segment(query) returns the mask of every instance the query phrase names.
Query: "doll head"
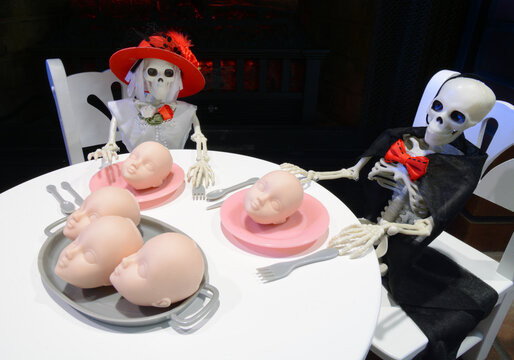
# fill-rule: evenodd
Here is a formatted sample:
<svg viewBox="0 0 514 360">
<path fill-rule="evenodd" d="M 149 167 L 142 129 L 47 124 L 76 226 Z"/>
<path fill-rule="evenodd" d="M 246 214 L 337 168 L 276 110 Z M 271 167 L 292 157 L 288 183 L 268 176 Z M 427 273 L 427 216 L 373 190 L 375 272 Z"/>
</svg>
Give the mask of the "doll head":
<svg viewBox="0 0 514 360">
<path fill-rule="evenodd" d="M 100 188 L 93 192 L 86 198 L 81 206 L 69 216 L 63 231 L 64 235 L 73 241 L 86 226 L 104 216 L 111 215 L 115 215 L 130 218 L 137 226 L 140 221 L 140 209 L 139 204 L 133 194 L 126 189 L 112 186 L 109 186 Z"/>
<path fill-rule="evenodd" d="M 205 265 L 201 252 L 193 240 L 182 234 L 169 232 L 158 235 L 148 240 L 138 252 L 123 259 L 121 263 L 110 276 L 112 284 L 120 294 L 133 304 L 144 306 L 167 307 L 194 294 L 198 289 L 203 277 Z"/>
<path fill-rule="evenodd" d="M 122 175 L 126 182 L 137 190 L 145 189 L 160 186 L 170 173 L 173 163 L 172 157 L 168 149 L 160 143 L 152 141 L 148 141 L 142 143 L 135 148 L 127 159 L 122 163 Z"/>
<path fill-rule="evenodd" d="M 92 288 L 111 285 L 109 277 L 112 272 L 121 261 L 125 257 L 138 251 L 143 245 L 142 236 L 132 220 L 118 216 L 104 216 L 88 226 L 80 233 L 76 240 L 63 249 L 60 255 L 54 271 L 61 279 L 75 286 L 82 288 Z"/>
<path fill-rule="evenodd" d="M 247 192 L 244 199 L 244 206 L 250 218 L 256 222 L 262 224 L 279 224 L 285 222 L 289 216 L 293 214 L 298 209 L 302 202 L 303 198 L 303 188 L 299 180 L 292 174 L 283 170 L 276 170 L 265 175 L 254 184 Z"/>
</svg>

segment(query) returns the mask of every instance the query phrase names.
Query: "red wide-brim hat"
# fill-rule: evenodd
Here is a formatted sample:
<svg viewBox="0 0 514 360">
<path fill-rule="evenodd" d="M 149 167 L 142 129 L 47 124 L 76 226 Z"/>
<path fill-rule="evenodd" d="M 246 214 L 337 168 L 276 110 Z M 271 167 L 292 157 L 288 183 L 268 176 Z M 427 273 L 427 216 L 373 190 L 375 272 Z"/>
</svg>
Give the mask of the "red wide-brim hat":
<svg viewBox="0 0 514 360">
<path fill-rule="evenodd" d="M 152 58 L 163 60 L 171 63 L 180 68 L 182 76 L 183 89 L 179 92 L 178 97 L 184 97 L 192 95 L 202 90 L 205 84 L 205 80 L 199 69 L 199 64 L 196 58 L 190 49 L 191 43 L 184 35 L 175 31 L 167 31 L 169 32 L 151 36 L 147 39 L 143 40 L 137 47 L 131 47 L 119 50 L 112 55 L 109 62 L 111 71 L 122 81 L 127 84 L 129 83 L 125 80 L 128 73 L 139 59 Z"/>
</svg>

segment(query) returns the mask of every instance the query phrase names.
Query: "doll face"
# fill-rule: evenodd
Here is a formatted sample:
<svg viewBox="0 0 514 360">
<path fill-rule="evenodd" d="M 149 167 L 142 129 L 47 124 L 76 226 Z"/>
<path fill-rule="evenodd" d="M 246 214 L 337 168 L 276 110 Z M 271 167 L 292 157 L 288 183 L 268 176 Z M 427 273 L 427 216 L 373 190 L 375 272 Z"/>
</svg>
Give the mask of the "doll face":
<svg viewBox="0 0 514 360">
<path fill-rule="evenodd" d="M 105 216 L 83 230 L 76 240 L 72 242 L 62 250 L 55 268 L 55 273 L 63 280 L 73 285 L 83 288 L 92 288 L 110 284 L 109 276 L 123 257 L 135 252 L 143 245 L 142 237 L 135 225 L 130 219 L 117 216 Z"/>
<path fill-rule="evenodd" d="M 133 150 L 128 158 L 124 162 L 122 166 L 122 175 L 128 184 L 138 190 L 143 189 L 160 186 L 171 171 L 173 161 L 170 153 L 168 149 L 162 145 L 156 142 L 149 141 L 139 145 Z"/>
<path fill-rule="evenodd" d="M 110 280 L 119 293 L 129 301 L 137 305 L 147 306 L 166 307 L 191 295 L 197 290 L 203 277 L 204 269 L 203 256 L 193 241 L 185 235 L 173 233 L 165 233 L 148 240 L 138 252 L 123 259 L 110 276 Z"/>
<path fill-rule="evenodd" d="M 267 174 L 257 181 L 247 192 L 245 196 L 244 203 L 245 209 L 250 217 L 256 222 L 262 224 L 277 224 L 285 222 L 287 218 L 298 209 L 303 199 L 303 189 L 298 179 L 293 175 L 285 171 L 277 170 Z"/>
<path fill-rule="evenodd" d="M 116 215 L 130 218 L 136 225 L 140 222 L 140 210 L 139 205 L 136 199 L 128 190 L 116 187 L 105 187 L 97 190 L 89 195 L 84 201 L 80 208 L 71 214 L 68 218 L 63 232 L 65 236 L 72 240 L 75 239 L 84 228 L 101 217 L 109 215 Z"/>
</svg>

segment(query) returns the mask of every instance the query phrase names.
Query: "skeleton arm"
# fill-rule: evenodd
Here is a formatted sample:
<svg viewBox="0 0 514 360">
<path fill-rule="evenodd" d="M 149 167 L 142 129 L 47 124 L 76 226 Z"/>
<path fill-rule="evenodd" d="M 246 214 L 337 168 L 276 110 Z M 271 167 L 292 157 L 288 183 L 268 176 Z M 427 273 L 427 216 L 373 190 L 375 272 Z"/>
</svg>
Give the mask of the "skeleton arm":
<svg viewBox="0 0 514 360">
<path fill-rule="evenodd" d="M 207 139 L 201 131 L 200 123 L 195 113 L 193 120 L 193 126 L 194 132 L 190 139 L 196 143 L 197 158 L 195 164 L 189 168 L 187 175 L 188 181 L 192 181 L 193 186 L 199 186 L 203 181 L 207 188 L 210 184 L 214 184 L 214 174 L 209 164 L 209 157 L 207 153 Z"/>
<path fill-rule="evenodd" d="M 355 180 L 359 180 L 359 174 L 361 170 L 367 163 L 370 159 L 370 157 L 363 157 L 352 167 L 345 169 L 344 168 L 336 171 L 331 171 L 319 172 L 311 170 L 307 171 L 295 165 L 288 163 L 284 163 L 280 165 L 281 169 L 285 170 L 295 175 L 300 175 L 304 177 L 301 181 L 301 183 L 306 183 L 312 180 L 316 181 L 322 180 L 326 180 L 342 178 L 346 178 Z"/>
<path fill-rule="evenodd" d="M 96 159 L 101 158 L 108 159 L 106 160 L 111 164 L 113 159 L 118 159 L 118 154 L 116 153 L 120 150 L 116 143 L 115 137 L 116 137 L 117 120 L 116 117 L 112 116 L 110 124 L 109 135 L 108 141 L 104 147 L 88 154 L 88 160 Z"/>
<path fill-rule="evenodd" d="M 424 219 L 418 219 L 412 224 L 393 223 L 383 220 L 378 224 L 356 224 L 348 226 L 342 229 L 337 235 L 330 239 L 328 247 L 337 248 L 340 255 L 350 254 L 351 259 L 361 255 L 374 245 L 377 245 L 383 241 L 387 241 L 388 237 L 399 233 L 409 235 L 425 237 L 431 234 L 434 224 L 433 218 L 431 216 Z M 386 248 L 379 257 L 383 256 L 387 250 Z"/>
</svg>

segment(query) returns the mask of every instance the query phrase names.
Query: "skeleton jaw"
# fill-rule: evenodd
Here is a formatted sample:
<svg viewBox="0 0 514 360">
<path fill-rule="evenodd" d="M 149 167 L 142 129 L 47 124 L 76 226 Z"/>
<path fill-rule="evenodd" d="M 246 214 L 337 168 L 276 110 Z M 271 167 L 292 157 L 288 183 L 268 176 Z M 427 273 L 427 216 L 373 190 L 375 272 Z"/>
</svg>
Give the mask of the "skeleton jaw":
<svg viewBox="0 0 514 360">
<path fill-rule="evenodd" d="M 424 137 L 424 141 L 431 147 L 435 147 L 440 146 L 451 143 L 453 141 L 463 132 L 461 131 L 456 131 L 452 129 L 447 129 L 436 125 L 432 126 L 436 121 L 434 118 L 430 123 L 426 130 L 425 136 Z"/>
<path fill-rule="evenodd" d="M 169 87 L 164 81 L 162 82 L 154 83 L 152 87 L 152 90 L 150 94 L 156 101 L 160 103 L 164 103 L 168 94 L 169 88 Z"/>
</svg>

